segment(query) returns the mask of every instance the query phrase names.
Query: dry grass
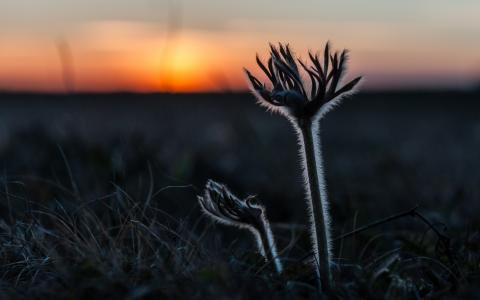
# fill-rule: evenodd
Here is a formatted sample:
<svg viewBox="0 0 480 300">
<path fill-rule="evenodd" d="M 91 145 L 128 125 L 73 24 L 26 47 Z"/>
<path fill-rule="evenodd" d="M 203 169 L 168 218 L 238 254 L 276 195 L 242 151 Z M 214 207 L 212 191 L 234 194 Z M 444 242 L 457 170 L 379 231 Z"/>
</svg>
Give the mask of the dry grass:
<svg viewBox="0 0 480 300">
<path fill-rule="evenodd" d="M 205 299 L 234 298 L 241 299 L 283 299 L 316 297 L 314 274 L 310 265 L 308 233 L 300 214 L 303 209 L 295 210 L 302 191 L 281 192 L 293 173 L 267 168 L 257 157 L 269 157 L 271 149 L 248 135 L 247 125 L 232 131 L 232 136 L 243 136 L 241 140 L 231 140 L 238 160 L 250 162 L 232 171 L 219 154 L 206 163 L 203 156 L 177 151 L 175 160 L 158 155 L 176 141 L 165 141 L 155 144 L 137 137 L 93 143 L 73 135 L 58 139 L 36 130 L 17 133 L 1 148 L 0 157 L 3 164 L 0 210 L 0 299 Z M 422 122 L 429 120 L 428 125 L 441 127 L 456 142 L 429 154 L 430 160 L 415 160 L 416 138 L 423 141 L 431 136 L 425 133 L 400 135 L 407 128 L 420 126 L 414 117 L 409 124 L 400 123 L 397 138 L 412 146 L 402 153 L 396 143 L 388 144 L 378 132 L 364 124 L 364 131 L 369 133 L 368 150 L 355 145 L 355 140 L 339 141 L 336 134 L 326 137 L 335 151 L 330 167 L 332 182 L 332 214 L 337 222 L 333 232 L 334 238 L 370 222 L 402 210 L 401 204 L 421 204 L 419 211 L 432 221 L 440 232 L 450 238 L 451 259 L 437 236 L 423 223 L 408 216 L 338 241 L 334 252 L 336 292 L 343 299 L 408 299 L 417 297 L 430 299 L 475 298 L 479 296 L 480 252 L 479 222 L 471 213 L 476 212 L 475 189 L 478 177 L 472 170 L 473 162 L 462 167 L 468 157 L 474 157 L 475 142 L 458 122 L 453 123 L 422 113 Z M 208 176 L 227 182 L 241 195 L 257 194 L 267 208 L 285 271 L 283 276 L 278 276 L 266 265 L 249 236 L 212 223 L 202 216 L 195 197 Z M 288 140 L 276 153 L 280 161 L 293 155 L 292 162 L 284 161 L 295 170 L 293 136 L 279 135 L 273 123 L 265 123 L 262 139 Z M 457 177 L 444 177 L 432 160 L 438 158 L 450 169 L 456 166 Z M 372 169 L 345 167 L 343 158 L 358 154 L 356 161 L 364 163 Z M 257 180 L 271 181 L 274 175 L 277 185 L 258 184 Z M 460 157 L 456 156 L 457 145 L 464 145 Z M 342 110 L 339 115 L 349 119 L 348 111 Z M 294 225 L 278 224 L 278 220 L 285 220 Z M 367 156 L 367 150 L 379 155 Z M 465 136 L 452 134 L 461 131 Z M 264 115 L 258 112 L 260 121 Z"/>
</svg>

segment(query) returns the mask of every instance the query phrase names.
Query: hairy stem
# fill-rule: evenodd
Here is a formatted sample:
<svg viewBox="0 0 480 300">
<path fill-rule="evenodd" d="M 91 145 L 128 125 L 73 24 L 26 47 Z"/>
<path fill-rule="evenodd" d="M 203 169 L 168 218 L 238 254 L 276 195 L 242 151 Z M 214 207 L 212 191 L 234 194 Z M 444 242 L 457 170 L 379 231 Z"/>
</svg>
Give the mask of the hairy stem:
<svg viewBox="0 0 480 300">
<path fill-rule="evenodd" d="M 330 234 L 328 208 L 328 203 L 325 180 L 323 170 L 323 164 L 319 138 L 319 121 L 306 120 L 300 123 L 301 143 L 301 153 L 304 164 L 304 174 L 306 186 L 306 190 L 311 216 L 311 232 L 312 244 L 315 255 L 315 264 L 321 290 L 328 293 L 331 289 L 332 285 L 332 278 L 330 266 Z"/>
<path fill-rule="evenodd" d="M 261 241 L 263 248 L 263 252 L 266 260 L 274 266 L 275 270 L 278 274 L 281 274 L 283 270 L 283 267 L 277 251 L 276 246 L 272 232 L 269 224 L 267 220 L 263 220 L 262 224 L 260 224 L 259 228 L 259 233 Z"/>
</svg>

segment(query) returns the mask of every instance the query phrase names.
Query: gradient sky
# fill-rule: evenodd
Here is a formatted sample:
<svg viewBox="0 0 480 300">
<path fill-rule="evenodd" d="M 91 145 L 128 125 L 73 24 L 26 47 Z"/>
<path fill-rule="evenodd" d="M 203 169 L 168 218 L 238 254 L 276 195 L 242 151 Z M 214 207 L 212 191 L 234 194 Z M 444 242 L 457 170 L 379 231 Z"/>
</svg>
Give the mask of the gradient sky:
<svg viewBox="0 0 480 300">
<path fill-rule="evenodd" d="M 350 75 L 365 75 L 364 87 L 369 89 L 408 88 L 468 88 L 480 83 L 480 0 L 414 0 L 392 1 L 378 0 L 360 1 L 356 0 L 316 1 L 245 0 L 241 1 L 195 0 L 172 1 L 158 0 L 0 0 L 0 90 L 39 91 L 61 92 L 69 89 L 79 91 L 195 91 L 241 90 L 245 88 L 242 67 L 254 68 L 255 51 L 265 58 L 269 42 L 289 42 L 302 58 L 306 58 L 305 51 L 320 49 L 328 39 L 335 48 L 347 48 L 351 50 Z"/>
</svg>

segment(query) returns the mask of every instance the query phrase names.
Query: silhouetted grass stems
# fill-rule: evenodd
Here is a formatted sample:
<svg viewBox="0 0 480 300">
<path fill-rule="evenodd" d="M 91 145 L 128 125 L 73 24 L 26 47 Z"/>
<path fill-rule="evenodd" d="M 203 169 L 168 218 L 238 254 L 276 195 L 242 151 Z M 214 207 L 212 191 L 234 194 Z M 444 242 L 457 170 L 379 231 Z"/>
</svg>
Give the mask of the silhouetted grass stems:
<svg viewBox="0 0 480 300">
<path fill-rule="evenodd" d="M 57 184 L 59 192 L 66 196 L 50 203 L 29 202 L 30 210 L 14 210 L 14 224 L 0 222 L 1 260 L 1 279 L 17 292 L 32 296 L 36 289 L 46 296 L 67 289 L 91 289 L 85 282 L 95 281 L 94 288 L 105 289 L 110 293 L 115 293 L 115 289 L 108 285 L 109 281 L 122 282 L 132 288 L 132 294 L 147 287 L 150 292 L 158 290 L 171 295 L 182 295 L 186 286 L 203 291 L 209 290 L 206 286 L 214 286 L 216 290 L 227 284 L 232 284 L 223 295 L 239 293 L 238 286 L 252 282 L 249 289 L 260 285 L 265 298 L 276 297 L 283 299 L 314 293 L 311 273 L 301 257 L 308 250 L 300 240 L 307 228 L 298 225 L 271 224 L 280 247 L 276 256 L 265 251 L 270 241 L 263 239 L 259 244 L 264 245 L 265 259 L 259 259 L 247 243 L 239 247 L 240 240 L 228 234 L 222 235 L 222 240 L 217 240 L 218 235 L 212 231 L 212 223 L 196 216 L 180 219 L 160 208 L 163 198 L 148 198 L 148 191 L 143 198 L 128 192 L 117 184 L 111 184 L 112 191 L 88 201 L 80 192 L 80 198 L 65 191 L 63 186 Z M 348 261 L 332 258 L 341 269 L 341 277 L 336 276 L 335 294 L 346 295 L 346 291 L 367 290 L 371 296 L 383 289 L 378 286 L 386 279 L 380 274 L 401 278 L 403 273 L 417 268 L 433 274 L 421 278 L 436 277 L 435 288 L 428 288 L 429 295 L 441 295 L 471 276 L 468 267 L 463 262 L 458 273 L 448 260 L 443 260 L 439 249 L 431 254 L 429 242 L 420 250 L 408 249 L 408 241 L 404 241 L 401 247 L 397 242 L 393 250 L 381 251 L 368 250 L 368 255 L 360 254 L 358 260 Z M 364 248 L 369 247 L 369 230 L 408 216 L 414 216 L 419 220 L 427 219 L 431 232 L 443 234 L 426 216 L 419 218 L 414 208 L 363 226 L 334 240 L 344 240 L 359 235 L 367 239 Z M 250 209 L 245 199 L 249 199 L 249 206 L 258 205 L 251 196 L 244 199 L 236 198 L 234 204 L 247 211 L 227 210 L 222 206 L 230 203 L 220 199 L 220 211 L 248 219 L 251 212 L 253 218 L 258 218 L 259 208 Z M 167 194 L 176 190 L 178 186 L 157 189 Z M 280 256 L 283 269 L 276 270 L 276 261 Z M 192 196 L 196 189 L 185 187 Z M 29 201 L 16 196 L 12 201 Z M 473 257 L 469 259 L 474 265 L 477 259 Z M 397 288 L 392 281 L 390 289 Z M 408 251 L 418 251 L 415 256 Z M 224 245 L 225 240 L 230 240 L 230 244 Z M 455 256 L 459 249 L 452 249 Z M 393 295 L 391 290 L 384 295 Z M 297 235 L 297 229 L 303 230 Z"/>
<path fill-rule="evenodd" d="M 270 201 L 268 214 L 275 221 L 289 221 L 297 218 L 298 191 L 291 186 L 291 172 L 279 172 L 278 168 L 262 170 L 247 167 L 250 148 L 240 148 L 249 142 L 238 141 L 240 167 L 227 170 L 221 167 L 216 153 L 208 162 L 188 145 L 188 159 L 160 155 L 135 138 L 129 148 L 123 142 L 110 144 L 105 148 L 92 147 L 85 141 L 76 137 L 63 143 L 37 133 L 12 137 L 3 156 L 5 172 L 0 205 L 0 299 L 73 299 L 148 299 L 279 299 L 314 298 L 321 289 L 339 299 L 406 299 L 477 298 L 480 262 L 478 220 L 469 220 L 476 194 L 466 192 L 477 179 L 468 165 L 465 172 L 470 181 L 465 183 L 439 173 L 435 166 L 430 174 L 441 174 L 426 181 L 421 168 L 402 169 L 403 162 L 412 160 L 410 151 L 401 151 L 406 157 L 387 158 L 390 170 L 373 165 L 364 174 L 342 164 L 331 164 L 334 190 L 336 228 L 346 228 L 352 218 L 353 231 L 330 238 L 328 202 L 319 136 L 321 119 L 340 99 L 340 91 L 349 91 L 358 80 L 338 88 L 330 86 L 340 81 L 346 53 L 331 54 L 327 44 L 322 65 L 318 55 L 309 54 L 312 67 L 303 62 L 293 63 L 293 55 L 287 46 L 273 47 L 267 67 L 257 58 L 259 67 L 266 72 L 273 86 L 264 85 L 247 72 L 260 104 L 286 116 L 296 130 L 302 162 L 307 207 L 311 213 L 311 226 L 270 222 L 265 208 L 254 196 L 237 197 L 223 184 L 208 182 L 205 189 L 197 189 L 193 183 L 202 182 L 208 176 L 226 178 L 241 192 L 257 192 Z M 442 211 L 442 219 L 450 217 L 448 233 L 436 221 L 435 214 L 420 213 L 418 206 L 370 223 L 372 216 L 407 199 Z M 243 230 L 219 227 L 201 217 L 194 197 L 200 193 L 199 204 L 209 218 Z M 280 149 L 264 149 L 263 157 L 274 154 L 287 166 Z M 267 130 L 268 143 L 277 142 L 286 135 Z M 396 226 L 394 222 L 404 218 L 413 218 L 408 226 Z M 170 135 L 159 142 L 168 149 L 174 141 Z M 236 107 L 226 118 L 233 121 L 238 112 Z M 359 215 L 366 217 L 365 225 L 357 227 Z M 407 177 L 407 185 L 389 172 Z M 340 244 L 334 253 L 328 245 L 335 242 Z M 348 155 L 358 154 L 358 148 L 351 146 Z M 111 161 L 119 155 L 122 161 L 121 166 Z M 251 190 L 251 185 L 263 182 L 258 190 Z M 313 81 L 306 84 L 301 75 L 311 77 Z M 388 223 L 388 230 L 375 230 Z M 232 130 L 231 135 L 245 137 Z M 328 147 L 336 146 L 329 138 Z M 373 177 L 359 178 L 367 173 Z"/>
<path fill-rule="evenodd" d="M 452 253 L 451 244 L 451 239 L 447 236 L 439 231 L 434 224 L 425 217 L 425 216 L 418 212 L 418 205 L 415 207 L 399 213 L 377 220 L 365 225 L 359 227 L 354 230 L 331 239 L 332 242 L 336 242 L 353 237 L 361 233 L 374 228 L 399 219 L 407 217 L 412 217 L 419 220 L 426 225 L 427 225 L 428 229 L 435 233 L 437 237 L 439 243 L 441 244 L 442 248 L 452 264 L 455 264 L 455 260 Z M 302 258 L 305 259 L 314 254 L 312 252 Z"/>
</svg>

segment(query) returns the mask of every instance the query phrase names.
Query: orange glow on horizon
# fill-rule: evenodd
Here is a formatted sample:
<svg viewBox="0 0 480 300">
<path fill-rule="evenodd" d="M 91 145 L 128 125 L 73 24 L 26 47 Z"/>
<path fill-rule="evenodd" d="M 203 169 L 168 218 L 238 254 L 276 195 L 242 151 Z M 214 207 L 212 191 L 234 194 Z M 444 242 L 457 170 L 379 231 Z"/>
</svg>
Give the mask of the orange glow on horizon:
<svg viewBox="0 0 480 300">
<path fill-rule="evenodd" d="M 138 38 L 128 22 L 98 22 L 85 27 L 69 46 L 72 50 L 72 66 L 67 67 L 72 70 L 75 91 L 103 92 L 118 91 L 149 92 L 165 91 L 170 92 L 201 92 L 245 89 L 240 65 L 236 67 L 237 74 L 227 74 L 224 67 L 232 63 L 232 59 L 213 47 L 220 42 L 217 36 L 192 32 L 185 32 L 166 42 L 157 36 L 162 34 L 153 34 Z M 0 89 L 24 91 L 55 92 L 64 92 L 66 89 L 62 75 L 63 66 L 55 39 L 19 37 L 0 37 Z M 30 49 L 36 49 L 35 53 Z"/>
<path fill-rule="evenodd" d="M 241 22 L 233 23 L 231 31 L 183 30 L 166 40 L 166 33 L 160 29 L 137 22 L 115 21 L 103 21 L 85 23 L 65 37 L 72 55 L 72 66 L 67 66 L 72 72 L 74 91 L 109 92 L 113 91 L 156 92 L 161 91 L 180 92 L 238 91 L 247 89 L 242 68 L 246 67 L 259 74 L 254 58 L 257 50 L 263 58 L 268 52 L 268 41 L 291 41 L 300 58 L 305 59 L 307 50 L 322 48 L 325 40 L 310 40 L 313 34 L 328 37 L 330 32 L 338 32 L 333 40 L 335 49 L 347 46 L 352 50 L 349 75 L 361 74 L 366 76 L 364 87 L 369 88 L 430 86 L 439 88 L 443 84 L 460 85 L 473 81 L 479 73 L 480 61 L 476 48 L 462 49 L 462 55 L 457 55 L 458 48 L 442 40 L 423 40 L 398 30 L 403 36 L 404 44 L 393 38 L 388 30 L 368 23 L 354 25 L 323 22 L 321 26 L 309 23 L 296 23 L 288 26 L 273 22 L 268 26 L 262 23 L 256 24 Z M 22 31 L 0 35 L 0 90 L 36 91 L 43 92 L 64 92 L 67 88 L 62 73 L 64 69 L 56 46 L 58 38 L 47 35 L 33 35 Z M 254 35 L 254 28 L 263 28 L 263 33 Z M 432 42 L 437 43 L 432 51 Z"/>
</svg>

